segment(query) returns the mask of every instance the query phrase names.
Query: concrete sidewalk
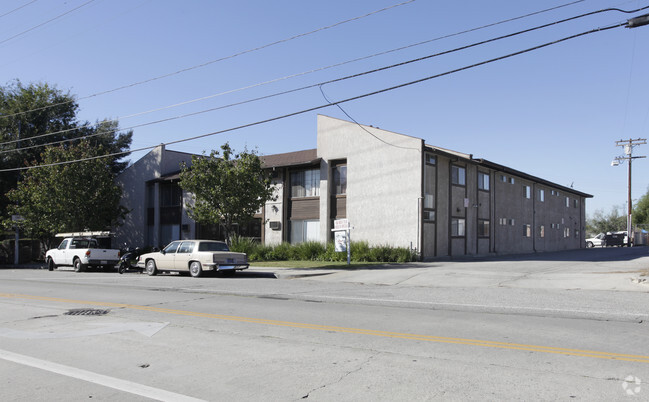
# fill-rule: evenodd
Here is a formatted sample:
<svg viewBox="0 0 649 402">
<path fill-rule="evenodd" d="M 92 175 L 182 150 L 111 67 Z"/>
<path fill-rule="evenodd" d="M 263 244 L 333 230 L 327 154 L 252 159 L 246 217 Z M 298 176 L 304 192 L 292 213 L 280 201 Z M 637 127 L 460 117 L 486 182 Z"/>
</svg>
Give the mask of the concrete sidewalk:
<svg viewBox="0 0 649 402">
<path fill-rule="evenodd" d="M 584 290 L 600 290 L 649 292 L 649 249 L 645 247 L 629 248 L 589 249 L 543 254 L 474 260 L 450 261 L 441 261 L 426 263 L 413 263 L 394 265 L 378 265 L 373 267 L 344 269 L 306 268 L 251 267 L 248 272 L 273 273 L 277 279 L 306 279 L 327 282 L 341 282 L 397 286 L 434 287 L 485 287 Z"/>
</svg>

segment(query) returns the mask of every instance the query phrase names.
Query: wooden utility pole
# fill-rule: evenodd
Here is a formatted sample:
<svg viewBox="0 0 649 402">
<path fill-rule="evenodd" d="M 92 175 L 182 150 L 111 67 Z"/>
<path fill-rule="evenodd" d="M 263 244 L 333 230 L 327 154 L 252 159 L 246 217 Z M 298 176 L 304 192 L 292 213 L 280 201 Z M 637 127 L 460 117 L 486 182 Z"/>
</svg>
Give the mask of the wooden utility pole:
<svg viewBox="0 0 649 402">
<path fill-rule="evenodd" d="M 616 141 L 616 146 L 624 147 L 625 156 L 616 157 L 613 163 L 614 167 L 625 161 L 628 161 L 628 183 L 627 206 L 627 246 L 631 246 L 633 240 L 632 221 L 632 197 L 631 193 L 632 185 L 632 160 L 635 159 L 645 158 L 647 156 L 633 156 L 633 147 L 645 144 L 647 139 L 637 138 L 639 139 L 632 139 Z"/>
</svg>

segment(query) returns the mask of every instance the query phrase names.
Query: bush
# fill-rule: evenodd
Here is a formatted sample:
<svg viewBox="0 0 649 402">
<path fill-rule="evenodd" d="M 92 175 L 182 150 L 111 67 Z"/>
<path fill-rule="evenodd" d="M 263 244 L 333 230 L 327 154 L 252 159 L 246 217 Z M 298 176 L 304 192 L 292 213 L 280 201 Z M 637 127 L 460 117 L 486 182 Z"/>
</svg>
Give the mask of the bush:
<svg viewBox="0 0 649 402">
<path fill-rule="evenodd" d="M 260 244 L 254 239 L 238 237 L 232 240 L 231 250 L 239 252 L 245 252 L 248 256 L 249 261 L 281 261 L 296 260 L 311 261 L 344 262 L 347 258 L 347 252 L 336 252 L 334 243 L 330 242 L 325 245 L 318 242 L 307 242 L 294 245 L 287 243 L 266 246 Z M 351 242 L 351 259 L 355 262 L 409 262 L 417 259 L 417 255 L 407 248 L 394 248 L 390 246 L 384 246 L 370 247 L 366 241 Z"/>
<path fill-rule="evenodd" d="M 321 243 L 317 242 L 304 242 L 306 243 L 301 243 L 294 246 L 292 256 L 294 260 L 311 260 L 309 261 L 321 260 L 321 258 L 325 253 L 326 249 Z"/>
<path fill-rule="evenodd" d="M 249 237 L 244 237 L 236 235 L 231 238 L 230 250 L 232 251 L 245 253 L 249 255 L 253 254 L 255 250 L 259 245 L 259 242 Z"/>
</svg>

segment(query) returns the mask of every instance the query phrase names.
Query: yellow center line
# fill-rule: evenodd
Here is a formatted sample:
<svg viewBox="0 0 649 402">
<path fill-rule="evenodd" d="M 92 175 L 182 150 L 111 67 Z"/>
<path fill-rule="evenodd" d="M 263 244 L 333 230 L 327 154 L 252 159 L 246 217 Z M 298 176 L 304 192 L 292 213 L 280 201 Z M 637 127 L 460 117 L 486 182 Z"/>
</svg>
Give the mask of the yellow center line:
<svg viewBox="0 0 649 402">
<path fill-rule="evenodd" d="M 604 359 L 649 363 L 649 356 L 596 351 L 524 344 L 483 340 L 414 334 L 375 330 L 283 321 L 248 317 L 243 317 L 209 313 L 205 313 L 148 306 L 107 302 L 77 300 L 61 298 L 18 294 L 0 293 L 0 297 L 5 298 L 24 299 L 86 305 L 120 308 L 186 316 L 208 318 L 231 321 L 286 327 L 324 331 L 365 335 L 401 339 L 466 345 L 556 354 Z"/>
</svg>

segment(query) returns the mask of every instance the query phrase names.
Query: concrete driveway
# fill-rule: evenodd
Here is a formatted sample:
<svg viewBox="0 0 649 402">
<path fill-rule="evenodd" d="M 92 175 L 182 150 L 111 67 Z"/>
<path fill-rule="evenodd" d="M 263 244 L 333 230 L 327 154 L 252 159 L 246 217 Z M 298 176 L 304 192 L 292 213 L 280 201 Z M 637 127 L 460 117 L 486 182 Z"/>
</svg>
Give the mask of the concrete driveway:
<svg viewBox="0 0 649 402">
<path fill-rule="evenodd" d="M 632 248 L 600 248 L 494 258 L 453 260 L 393 265 L 383 265 L 359 269 L 293 269 L 252 267 L 250 271 L 272 271 L 280 279 L 306 278 L 318 281 L 430 287 L 484 287 L 583 290 L 600 290 L 649 292 L 649 251 L 649 247 L 634 247 Z"/>
</svg>

